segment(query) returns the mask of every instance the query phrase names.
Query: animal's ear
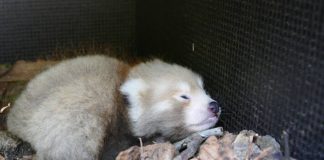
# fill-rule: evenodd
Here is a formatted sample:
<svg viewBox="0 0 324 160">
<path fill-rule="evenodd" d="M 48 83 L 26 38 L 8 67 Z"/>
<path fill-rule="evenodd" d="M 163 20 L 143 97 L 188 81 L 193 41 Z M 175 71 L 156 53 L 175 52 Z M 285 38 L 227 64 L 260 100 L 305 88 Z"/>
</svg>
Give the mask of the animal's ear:
<svg viewBox="0 0 324 160">
<path fill-rule="evenodd" d="M 147 85 L 145 84 L 144 80 L 140 79 L 129 79 L 131 80 L 126 80 L 122 85 L 120 88 L 120 92 L 121 91 L 123 95 L 132 96 L 130 97 L 137 96 L 135 97 L 139 96 L 138 94 L 143 91 L 147 89 Z"/>
<path fill-rule="evenodd" d="M 126 95 L 130 105 L 129 113 L 131 121 L 135 124 L 138 120 L 143 111 L 142 108 L 142 99 L 143 94 L 147 89 L 147 85 L 144 80 L 140 79 L 131 79 L 125 81 L 120 88 L 121 93 L 124 95 Z"/>
</svg>

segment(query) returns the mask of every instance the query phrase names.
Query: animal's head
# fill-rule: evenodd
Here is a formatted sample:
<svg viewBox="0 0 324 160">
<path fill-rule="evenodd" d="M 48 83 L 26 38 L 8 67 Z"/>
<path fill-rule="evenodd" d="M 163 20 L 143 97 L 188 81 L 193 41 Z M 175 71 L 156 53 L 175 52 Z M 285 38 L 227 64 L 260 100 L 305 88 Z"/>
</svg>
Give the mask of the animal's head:
<svg viewBox="0 0 324 160">
<path fill-rule="evenodd" d="M 121 87 L 121 93 L 127 96 L 129 103 L 129 114 L 132 127 L 132 132 L 137 136 L 144 136 L 149 137 L 155 134 L 159 134 L 172 140 L 181 138 L 191 133 L 207 129 L 215 125 L 220 115 L 220 108 L 217 102 L 208 95 L 203 88 L 203 82 L 200 76 L 188 69 L 178 65 L 165 63 L 159 60 L 153 60 L 134 67 L 130 72 L 125 82 Z"/>
</svg>

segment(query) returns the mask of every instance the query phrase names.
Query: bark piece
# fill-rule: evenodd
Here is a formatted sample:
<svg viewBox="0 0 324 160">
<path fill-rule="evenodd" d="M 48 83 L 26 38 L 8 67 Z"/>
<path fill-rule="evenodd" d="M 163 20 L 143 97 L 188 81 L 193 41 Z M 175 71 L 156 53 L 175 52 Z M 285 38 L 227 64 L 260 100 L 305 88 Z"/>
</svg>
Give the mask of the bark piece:
<svg viewBox="0 0 324 160">
<path fill-rule="evenodd" d="M 159 144 L 155 144 L 144 146 L 142 149 L 143 149 L 143 153 L 141 154 L 141 148 L 137 146 L 134 146 L 126 150 L 119 153 L 116 159 L 117 160 L 170 160 L 175 156 L 176 152 L 175 147 L 170 143 L 157 143 Z"/>
<path fill-rule="evenodd" d="M 194 156 L 203 141 L 207 138 L 211 136 L 219 136 L 223 135 L 223 128 L 221 127 L 216 127 L 218 128 L 214 128 L 202 131 L 195 133 L 188 137 L 174 144 L 176 148 L 177 151 L 179 151 L 182 149 L 184 149 L 179 155 L 174 158 L 174 160 L 186 160 Z"/>
<path fill-rule="evenodd" d="M 254 158 L 261 153 L 261 151 L 259 147 L 254 143 L 252 142 L 251 137 L 255 136 L 257 134 L 253 131 L 243 130 L 237 136 L 234 142 L 233 141 L 233 146 L 234 152 L 238 159 L 241 160 L 246 160 L 246 159 L 254 157 Z"/>
<path fill-rule="evenodd" d="M 116 160 L 140 160 L 140 147 L 136 146 L 133 146 L 128 149 L 124 151 L 120 152 L 116 158 Z"/>
<path fill-rule="evenodd" d="M 191 160 L 225 160 L 223 159 L 230 160 L 235 160 L 236 158 L 235 154 L 232 148 L 232 142 L 234 141 L 235 137 L 235 136 L 229 133 L 225 133 L 223 137 L 218 139 L 214 136 L 209 137 L 200 147 L 198 155 L 194 158 Z"/>
</svg>

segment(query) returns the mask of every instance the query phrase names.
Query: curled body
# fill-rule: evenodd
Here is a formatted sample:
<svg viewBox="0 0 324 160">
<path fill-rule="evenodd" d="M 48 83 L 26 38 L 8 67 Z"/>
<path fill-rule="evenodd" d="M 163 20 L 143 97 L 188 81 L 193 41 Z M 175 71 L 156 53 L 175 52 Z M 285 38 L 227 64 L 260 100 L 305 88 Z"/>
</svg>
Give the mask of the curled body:
<svg viewBox="0 0 324 160">
<path fill-rule="evenodd" d="M 216 101 L 206 94 L 201 77 L 187 68 L 175 64 L 171 64 L 158 60 L 154 60 L 132 65 L 113 58 L 100 55 L 79 57 L 64 61 L 43 72 L 30 81 L 8 114 L 7 123 L 9 131 L 31 144 L 36 151 L 36 159 L 43 160 L 84 160 L 113 159 L 120 150 L 129 147 L 134 143 L 135 137 L 153 138 L 157 134 L 165 139 L 173 141 L 184 137 L 191 133 L 212 127 L 218 121 L 220 110 Z"/>
</svg>

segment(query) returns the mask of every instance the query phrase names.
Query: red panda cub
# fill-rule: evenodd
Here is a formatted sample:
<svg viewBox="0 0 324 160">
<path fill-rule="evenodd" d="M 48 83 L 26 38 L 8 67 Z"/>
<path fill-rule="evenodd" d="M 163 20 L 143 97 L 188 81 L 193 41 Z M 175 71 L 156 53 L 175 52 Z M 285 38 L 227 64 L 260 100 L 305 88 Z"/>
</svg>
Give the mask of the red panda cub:
<svg viewBox="0 0 324 160">
<path fill-rule="evenodd" d="M 30 143 L 35 150 L 37 160 L 83 160 L 114 159 L 118 152 L 131 146 L 136 142 L 136 137 L 151 138 L 158 136 L 170 141 L 174 141 L 184 137 L 191 133 L 207 129 L 214 126 L 218 120 L 220 113 L 220 108 L 217 102 L 208 95 L 203 88 L 203 82 L 200 76 L 187 68 L 174 64 L 169 64 L 157 59 L 132 65 L 110 57 L 99 55 L 79 57 L 64 61 L 43 72 L 30 81 L 9 112 L 7 119 L 8 130 L 22 139 Z"/>
</svg>

